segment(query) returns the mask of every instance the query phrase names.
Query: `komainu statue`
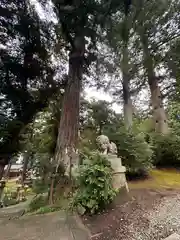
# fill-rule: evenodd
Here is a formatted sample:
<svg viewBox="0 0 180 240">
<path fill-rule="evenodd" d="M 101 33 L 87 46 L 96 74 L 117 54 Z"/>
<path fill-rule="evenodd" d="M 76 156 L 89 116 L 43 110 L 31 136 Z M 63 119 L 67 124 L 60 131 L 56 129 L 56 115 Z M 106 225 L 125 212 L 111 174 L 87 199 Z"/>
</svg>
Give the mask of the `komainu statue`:
<svg viewBox="0 0 180 240">
<path fill-rule="evenodd" d="M 107 154 L 108 153 L 109 145 L 110 144 L 109 139 L 108 137 L 104 135 L 101 135 L 97 137 L 96 140 L 97 145 L 100 152 L 104 154 Z"/>
<path fill-rule="evenodd" d="M 111 164 L 111 165 L 113 172 L 113 178 L 112 183 L 114 188 L 118 190 L 124 186 L 128 193 L 129 191 L 125 175 L 126 169 L 124 166 L 122 166 L 121 158 L 117 157 L 117 147 L 115 143 L 114 142 L 110 142 L 108 137 L 104 135 L 101 135 L 96 138 L 96 141 L 99 151 L 103 154 L 107 155 L 107 158 Z"/>
<path fill-rule="evenodd" d="M 117 147 L 115 143 L 114 142 L 110 142 L 109 147 L 109 152 L 107 152 L 113 155 L 116 155 L 117 157 Z"/>
<path fill-rule="evenodd" d="M 96 138 L 97 145 L 99 149 L 100 152 L 104 154 L 108 154 L 117 155 L 117 147 L 115 143 L 114 142 L 110 142 L 108 137 L 104 135 L 101 135 Z"/>
</svg>

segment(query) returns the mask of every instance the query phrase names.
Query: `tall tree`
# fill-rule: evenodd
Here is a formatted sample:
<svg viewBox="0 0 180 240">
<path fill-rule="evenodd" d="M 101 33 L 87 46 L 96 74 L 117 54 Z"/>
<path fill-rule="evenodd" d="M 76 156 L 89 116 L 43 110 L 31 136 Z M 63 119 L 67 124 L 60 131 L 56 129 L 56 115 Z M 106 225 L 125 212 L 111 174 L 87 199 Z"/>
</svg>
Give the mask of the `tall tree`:
<svg viewBox="0 0 180 240">
<path fill-rule="evenodd" d="M 103 1 L 72 1 L 67 3 L 54 0 L 53 2 L 59 23 L 61 26 L 61 31 L 66 43 L 66 49 L 69 48 L 69 62 L 68 83 L 65 91 L 62 109 L 62 116 L 60 122 L 56 153 L 55 158 L 56 162 L 62 162 L 66 167 L 69 163 L 71 166 L 72 153 L 76 151 L 78 138 L 79 121 L 80 101 L 80 95 L 82 84 L 82 76 L 84 71 L 91 63 L 94 58 L 94 52 L 96 48 L 96 44 L 100 30 L 108 16 L 120 6 L 119 2 L 114 0 L 109 2 Z"/>
<path fill-rule="evenodd" d="M 54 68 L 50 59 L 49 54 L 53 44 L 53 40 L 49 38 L 52 28 L 47 23 L 40 20 L 38 15 L 28 1 L 23 0 L 10 3 L 6 0 L 0 2 L 0 26 L 1 30 L 0 45 L 1 58 L 0 69 L 0 112 L 1 116 L 0 123 L 1 136 L 0 147 L 0 165 L 2 169 L 8 162 L 14 153 L 18 152 L 19 133 L 23 130 L 24 126 L 31 122 L 33 117 L 36 113 L 47 105 L 48 100 L 58 88 L 58 82 L 53 80 L 54 72 L 55 74 Z"/>
<path fill-rule="evenodd" d="M 169 132 L 168 125 L 167 114 L 166 116 L 165 110 L 163 106 L 163 101 L 162 96 L 158 82 L 158 78 L 156 76 L 154 68 L 153 59 L 148 47 L 148 38 L 146 37 L 146 33 L 144 32 L 145 33 L 141 33 L 141 40 L 143 48 L 144 56 L 144 67 L 145 67 L 148 79 L 148 83 L 150 88 L 151 94 L 151 102 L 153 110 L 153 117 L 155 129 L 155 131 L 161 133 L 166 134 Z"/>
<path fill-rule="evenodd" d="M 131 9 L 131 3 L 127 8 L 125 4 L 124 13 L 124 17 L 122 31 L 123 48 L 122 51 L 122 60 L 121 65 L 122 75 L 123 81 L 122 79 L 123 86 L 123 90 L 124 110 L 124 114 L 125 126 L 128 130 L 129 129 L 132 127 L 133 121 L 133 115 L 132 102 L 130 92 L 130 76 L 129 57 L 128 47 L 129 41 L 129 37 L 132 24 Z"/>
<path fill-rule="evenodd" d="M 133 26 L 138 10 L 134 1 L 129 1 L 129 6 L 124 1 L 124 8 L 114 16 L 111 20 L 111 25 L 108 31 L 107 35 L 109 40 L 108 45 L 111 48 L 115 55 L 114 60 L 116 67 L 119 71 L 113 73 L 115 76 L 115 81 L 112 81 L 113 88 L 112 92 L 116 100 L 122 96 L 123 100 L 124 116 L 124 120 L 126 129 L 131 128 L 133 123 L 133 115 L 136 109 L 133 107 L 132 100 L 133 95 L 138 93 L 141 89 L 143 85 L 142 80 L 137 82 L 137 78 L 139 73 L 139 63 L 135 56 L 135 46 Z M 118 88 L 119 82 L 122 82 L 122 87 Z M 135 84 L 132 84 L 132 80 L 134 80 Z M 118 73 L 120 75 L 117 77 Z"/>
<path fill-rule="evenodd" d="M 155 131 L 165 134 L 169 133 L 167 116 L 163 104 L 163 96 L 161 92 L 160 85 L 160 80 L 163 79 L 159 77 L 157 73 L 157 68 L 159 64 L 162 64 L 162 57 L 165 51 L 162 47 L 163 45 L 168 46 L 167 42 L 171 42 L 174 38 L 178 36 L 177 31 L 178 27 L 177 20 L 177 16 L 175 6 L 176 4 L 176 9 L 179 8 L 179 2 L 171 1 L 151 1 L 141 0 L 137 6 L 140 11 L 137 17 L 137 21 L 138 25 L 136 29 L 137 33 L 139 34 L 143 52 L 143 63 L 149 86 L 151 94 L 151 103 L 153 110 L 153 116 Z M 173 20 L 173 25 L 171 24 Z"/>
</svg>

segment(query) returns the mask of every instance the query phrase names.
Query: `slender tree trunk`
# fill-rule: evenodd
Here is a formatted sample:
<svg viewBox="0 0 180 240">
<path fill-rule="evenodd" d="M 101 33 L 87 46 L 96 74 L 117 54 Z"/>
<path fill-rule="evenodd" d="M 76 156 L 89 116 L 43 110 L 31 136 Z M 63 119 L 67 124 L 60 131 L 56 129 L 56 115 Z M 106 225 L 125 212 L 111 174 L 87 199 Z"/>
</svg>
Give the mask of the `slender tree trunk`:
<svg viewBox="0 0 180 240">
<path fill-rule="evenodd" d="M 132 103 L 130 93 L 129 84 L 130 80 L 129 73 L 128 52 L 127 45 L 125 45 L 123 51 L 122 67 L 123 83 L 123 92 L 124 110 L 124 117 L 125 125 L 126 129 L 130 129 L 132 127 L 133 121 L 133 114 Z"/>
<path fill-rule="evenodd" d="M 101 124 L 100 123 L 99 128 L 98 134 L 101 135 L 102 134 L 103 124 Z"/>
<path fill-rule="evenodd" d="M 30 153 L 26 152 L 24 154 L 24 159 L 22 173 L 21 184 L 24 185 L 24 181 L 26 180 L 26 176 L 28 164 L 29 158 L 29 154 Z"/>
<path fill-rule="evenodd" d="M 65 171 L 69 170 L 69 176 L 71 176 L 71 169 L 73 164 L 79 164 L 74 161 L 73 153 L 77 150 L 76 149 L 78 141 L 79 121 L 80 101 L 81 85 L 83 68 L 85 43 L 84 37 L 77 37 L 74 42 L 74 48 L 69 56 L 69 63 L 68 82 L 67 87 L 65 91 L 64 96 L 62 108 L 62 112 L 61 116 L 56 148 L 55 155 L 55 161 L 57 165 L 56 168 L 56 175 L 58 170 L 59 165 L 61 164 L 65 167 Z M 52 193 L 54 188 L 54 180 L 51 185 L 51 190 L 50 199 L 53 195 Z M 49 202 L 54 202 L 51 198 Z"/>
<path fill-rule="evenodd" d="M 42 183 L 45 185 L 47 181 L 48 177 L 48 171 L 47 167 L 43 167 L 42 176 Z"/>
<path fill-rule="evenodd" d="M 155 129 L 155 131 L 164 134 L 168 134 L 169 130 L 168 126 L 168 122 L 164 107 L 163 106 L 162 96 L 159 85 L 158 84 L 158 80 L 155 74 L 154 69 L 153 63 L 153 59 L 150 53 L 148 46 L 148 40 L 145 34 L 141 34 L 141 40 L 143 48 L 144 54 L 144 66 L 146 70 L 148 78 L 148 82 L 151 94 L 151 102 L 153 110 L 153 118 Z"/>
<path fill-rule="evenodd" d="M 54 188 L 55 183 L 54 185 L 55 180 L 54 176 L 51 181 L 51 183 L 49 192 L 48 196 L 49 194 L 48 199 L 49 197 L 49 205 L 53 205 L 54 201 L 53 202 Z"/>
<path fill-rule="evenodd" d="M 0 165 L 0 180 L 3 178 L 5 165 L 1 164 Z"/>
<path fill-rule="evenodd" d="M 11 160 L 8 164 L 7 168 L 4 174 L 4 178 L 7 180 L 8 180 L 10 171 L 11 169 L 12 164 Z"/>
</svg>

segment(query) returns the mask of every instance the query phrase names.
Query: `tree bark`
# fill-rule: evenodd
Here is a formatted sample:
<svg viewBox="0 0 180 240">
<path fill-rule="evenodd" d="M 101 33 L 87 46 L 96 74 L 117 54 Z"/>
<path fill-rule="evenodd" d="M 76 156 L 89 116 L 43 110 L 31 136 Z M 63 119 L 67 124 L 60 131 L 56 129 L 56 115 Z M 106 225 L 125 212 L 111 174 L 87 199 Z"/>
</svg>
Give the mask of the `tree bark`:
<svg viewBox="0 0 180 240">
<path fill-rule="evenodd" d="M 77 145 L 79 125 L 79 120 L 80 98 L 81 85 L 82 75 L 82 56 L 77 56 L 72 54 L 69 58 L 69 64 L 68 83 L 67 88 L 66 88 L 63 101 L 62 112 L 59 129 L 58 135 L 57 142 L 55 157 L 56 162 L 57 162 L 61 161 L 65 167 L 66 168 L 70 163 L 68 162 L 69 158 L 68 159 L 67 154 L 71 154 L 71 152 L 75 150 Z"/>
<path fill-rule="evenodd" d="M 5 165 L 1 164 L 0 167 L 0 180 L 3 178 Z"/>
<path fill-rule="evenodd" d="M 125 128 L 128 130 L 132 128 L 133 122 L 133 112 L 131 96 L 130 92 L 130 88 L 129 86 L 131 78 L 129 70 L 129 55 L 128 51 L 129 35 L 130 30 L 132 26 L 132 19 L 133 15 L 130 12 L 131 4 L 133 3 L 129 2 L 129 4 L 125 7 L 124 12 L 125 16 L 124 21 L 124 30 L 122 36 L 123 42 L 122 59 L 121 66 L 122 70 L 123 86 L 123 92 L 124 110 L 124 114 Z"/>
<path fill-rule="evenodd" d="M 8 180 L 10 171 L 11 169 L 12 164 L 11 159 L 9 163 L 10 164 L 8 164 L 6 172 L 4 173 L 4 177 L 7 181 Z"/>
<path fill-rule="evenodd" d="M 53 205 L 54 201 L 53 202 L 54 188 L 55 183 L 54 185 L 55 180 L 54 176 L 51 181 L 50 187 L 48 195 L 50 195 L 48 197 L 49 201 L 49 205 Z"/>
<path fill-rule="evenodd" d="M 125 45 L 123 51 L 122 67 L 123 83 L 123 92 L 124 110 L 124 118 L 125 126 L 127 130 L 131 128 L 133 123 L 133 114 L 132 103 L 130 94 L 129 83 L 130 80 L 129 75 L 128 56 L 128 52 L 127 45 Z"/>
<path fill-rule="evenodd" d="M 82 79 L 83 67 L 84 59 L 85 41 L 84 37 L 76 37 L 74 41 L 74 46 L 69 56 L 69 64 L 68 81 L 66 89 L 64 95 L 62 107 L 62 111 L 59 128 L 55 154 L 55 160 L 56 166 L 55 175 L 57 174 L 60 163 L 65 169 L 66 174 L 68 169 L 69 170 L 68 174 L 71 178 L 71 169 L 73 164 L 79 164 L 73 160 L 77 161 L 77 158 L 72 157 L 74 152 L 75 154 L 78 141 L 79 122 L 80 102 L 81 85 Z M 52 198 L 53 194 L 52 192 L 54 188 L 54 180 L 52 179 L 51 187 L 51 191 L 50 198 Z M 49 199 L 50 202 L 53 202 L 53 199 Z"/>
<path fill-rule="evenodd" d="M 153 59 L 150 53 L 148 46 L 148 39 L 145 33 L 143 34 L 141 34 L 141 40 L 143 48 L 144 56 L 144 66 L 146 70 L 148 79 L 148 82 L 151 94 L 151 102 L 153 110 L 153 117 L 155 132 L 157 132 L 163 134 L 168 134 L 169 132 L 168 124 L 168 120 L 166 115 L 165 110 L 163 106 L 162 96 L 159 85 L 158 84 L 158 80 L 155 74 L 154 69 L 153 63 Z"/>
<path fill-rule="evenodd" d="M 22 173 L 21 184 L 24 185 L 24 181 L 26 180 L 26 175 L 28 164 L 29 158 L 29 154 L 30 153 L 26 152 L 24 154 L 24 159 Z"/>
</svg>

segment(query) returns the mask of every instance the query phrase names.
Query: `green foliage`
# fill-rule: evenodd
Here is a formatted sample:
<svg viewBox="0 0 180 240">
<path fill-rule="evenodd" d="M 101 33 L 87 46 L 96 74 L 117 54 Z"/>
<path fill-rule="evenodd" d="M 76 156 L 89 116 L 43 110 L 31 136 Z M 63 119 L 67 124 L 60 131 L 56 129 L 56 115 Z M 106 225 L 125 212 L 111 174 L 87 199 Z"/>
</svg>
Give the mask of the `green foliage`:
<svg viewBox="0 0 180 240">
<path fill-rule="evenodd" d="M 90 139 L 91 140 L 94 135 L 105 134 L 109 131 L 116 131 L 117 125 L 119 128 L 119 124 L 122 123 L 122 117 L 120 114 L 116 114 L 114 110 L 112 108 L 112 104 L 106 101 L 99 100 L 85 101 L 83 99 L 80 114 L 80 121 L 82 133 L 82 135 L 87 135 Z"/>
<path fill-rule="evenodd" d="M 116 114 L 113 110 L 110 103 L 109 103 L 105 101 L 97 100 L 89 101 L 89 102 L 82 99 L 83 101 L 81 105 L 80 117 L 80 121 L 81 131 L 80 136 L 81 136 L 79 144 L 79 148 L 82 153 L 85 152 L 85 155 L 88 154 L 87 151 L 94 151 L 97 149 L 96 140 L 97 136 L 101 134 L 105 134 L 105 135 L 109 136 L 109 134 L 116 133 L 117 130 L 121 124 L 123 125 L 122 121 L 122 117 L 120 114 Z"/>
<path fill-rule="evenodd" d="M 17 198 L 17 191 L 13 191 L 9 189 L 5 189 L 3 195 L 3 202 L 4 206 L 8 206 L 13 205 L 18 203 Z"/>
<path fill-rule="evenodd" d="M 180 136 L 174 135 L 176 134 L 165 135 L 165 136 L 157 134 L 153 134 L 151 137 L 151 139 L 153 147 L 153 160 L 155 165 L 158 166 L 180 166 Z"/>
<path fill-rule="evenodd" d="M 137 125 L 138 131 L 141 132 L 148 133 L 146 134 L 154 132 L 153 119 L 151 118 L 147 118 L 145 119 L 140 119 L 139 125 L 138 123 Z"/>
<path fill-rule="evenodd" d="M 96 133 L 97 132 L 100 134 L 102 134 L 103 127 L 110 121 L 110 116 L 112 113 L 113 112 L 112 109 L 110 109 L 108 102 L 98 100 L 100 101 L 94 101 L 90 103 L 90 105 L 89 112 L 92 118 L 92 126 L 93 124 L 96 129 Z"/>
<path fill-rule="evenodd" d="M 3 201 L 3 205 L 7 207 L 13 205 L 17 204 L 18 203 L 16 199 L 10 198 L 8 196 L 4 196 Z"/>
<path fill-rule="evenodd" d="M 21 150 L 26 151 L 30 156 L 28 163 L 29 167 L 33 169 L 36 176 L 40 177 L 43 185 L 48 185 L 49 181 L 50 174 L 52 171 L 52 166 L 51 161 L 55 150 L 58 131 L 60 112 L 61 95 L 56 97 L 56 94 L 49 104 L 47 108 L 37 114 L 32 124 L 29 124 L 23 134 L 21 134 Z"/>
<path fill-rule="evenodd" d="M 84 128 L 81 133 L 81 138 L 79 142 L 79 149 L 83 150 L 84 151 L 86 149 L 92 150 L 92 151 L 96 149 L 96 141 L 95 141 L 97 136 L 96 131 L 94 129 L 86 127 L 87 126 L 83 126 Z"/>
<path fill-rule="evenodd" d="M 61 196 L 57 199 L 55 199 L 55 202 L 52 206 L 48 205 L 48 196 L 45 194 L 39 194 L 32 200 L 28 207 L 27 212 L 35 214 L 44 214 L 61 210 L 67 210 L 69 207 L 69 199 L 66 198 Z"/>
<path fill-rule="evenodd" d="M 168 110 L 169 121 L 169 125 L 171 128 L 173 133 L 180 136 L 180 105 L 178 101 L 171 101 L 170 103 L 169 101 Z"/>
<path fill-rule="evenodd" d="M 46 205 L 48 206 L 41 207 L 38 209 L 37 210 L 35 213 L 36 214 L 44 214 L 57 211 L 61 210 L 61 208 L 59 207 L 54 206 L 50 206 Z"/>
<path fill-rule="evenodd" d="M 110 203 L 116 195 L 116 191 L 112 188 L 112 172 L 110 164 L 108 160 L 100 154 L 95 152 L 88 155 L 84 160 L 84 164 L 80 167 L 80 171 L 77 179 L 77 183 L 78 189 L 74 196 L 72 206 L 78 208 L 76 209 L 81 209 L 81 214 L 88 213 L 93 214 L 103 209 L 106 205 Z"/>
<path fill-rule="evenodd" d="M 125 129 L 121 129 L 121 130 L 112 136 L 111 139 L 113 141 L 117 144 L 118 151 L 118 155 L 121 157 L 123 165 L 127 167 L 127 173 L 130 175 L 146 175 L 151 167 L 152 167 L 152 158 L 151 160 L 152 155 L 152 151 L 150 145 L 145 141 L 143 133 L 138 133 L 131 131 L 126 131 Z"/>
<path fill-rule="evenodd" d="M 34 193 L 38 194 L 43 193 L 49 192 L 48 191 L 48 187 L 50 187 L 44 183 L 41 179 L 36 179 L 33 183 L 32 189 Z"/>
<path fill-rule="evenodd" d="M 34 197 L 30 203 L 28 208 L 29 212 L 32 212 L 37 210 L 38 209 L 47 205 L 47 200 L 48 200 L 46 195 L 42 194 L 38 194 L 38 195 Z"/>
<path fill-rule="evenodd" d="M 11 5 L 8 0 L 3 0 L 1 3 L 1 10 L 4 12 L 3 19 L 0 19 L 0 26 L 4 35 L 0 39 L 0 45 L 4 47 L 0 48 L 1 54 L 0 79 L 0 133 L 0 152 L 4 164 L 5 159 L 8 163 L 10 156 L 19 151 L 19 135 L 27 124 L 31 122 L 36 113 L 46 106 L 49 99 L 55 93 L 59 86 L 56 89 L 56 84 L 53 80 L 54 69 L 51 63 L 50 54 L 54 43 L 53 38 L 49 38 L 48 32 L 53 30 L 50 28 L 46 21 L 41 21 L 35 9 L 30 2 L 22 0 L 15 0 Z M 52 88 L 53 81 L 55 85 Z"/>
</svg>

